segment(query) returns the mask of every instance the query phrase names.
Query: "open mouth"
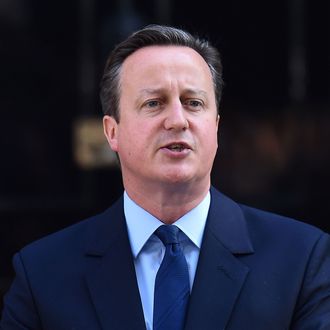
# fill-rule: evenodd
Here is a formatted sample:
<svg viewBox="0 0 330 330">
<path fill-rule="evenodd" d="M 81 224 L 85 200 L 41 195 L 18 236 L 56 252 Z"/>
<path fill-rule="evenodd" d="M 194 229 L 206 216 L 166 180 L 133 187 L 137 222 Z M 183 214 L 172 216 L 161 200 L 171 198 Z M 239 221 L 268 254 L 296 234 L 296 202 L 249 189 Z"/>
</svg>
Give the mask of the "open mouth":
<svg viewBox="0 0 330 330">
<path fill-rule="evenodd" d="M 168 146 L 167 145 L 167 149 L 171 150 L 172 151 L 179 152 L 185 149 L 185 146 L 181 144 L 173 144 Z"/>
<path fill-rule="evenodd" d="M 167 149 L 174 152 L 181 152 L 186 149 L 190 149 L 190 148 L 187 144 L 183 143 L 174 143 L 170 144 L 164 147 Z"/>
</svg>

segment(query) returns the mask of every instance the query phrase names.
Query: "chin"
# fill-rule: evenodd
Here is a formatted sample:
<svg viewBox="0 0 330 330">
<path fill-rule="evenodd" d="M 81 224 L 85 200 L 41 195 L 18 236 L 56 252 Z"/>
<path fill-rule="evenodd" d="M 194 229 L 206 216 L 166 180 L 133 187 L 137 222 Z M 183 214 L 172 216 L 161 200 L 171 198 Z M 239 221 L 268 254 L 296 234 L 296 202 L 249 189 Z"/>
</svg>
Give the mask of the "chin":
<svg viewBox="0 0 330 330">
<path fill-rule="evenodd" d="M 170 171 L 172 172 L 168 173 L 163 177 L 165 182 L 174 184 L 187 183 L 191 182 L 194 178 L 194 177 L 195 176 L 190 173 L 185 172 L 183 173 L 179 171 Z"/>
</svg>

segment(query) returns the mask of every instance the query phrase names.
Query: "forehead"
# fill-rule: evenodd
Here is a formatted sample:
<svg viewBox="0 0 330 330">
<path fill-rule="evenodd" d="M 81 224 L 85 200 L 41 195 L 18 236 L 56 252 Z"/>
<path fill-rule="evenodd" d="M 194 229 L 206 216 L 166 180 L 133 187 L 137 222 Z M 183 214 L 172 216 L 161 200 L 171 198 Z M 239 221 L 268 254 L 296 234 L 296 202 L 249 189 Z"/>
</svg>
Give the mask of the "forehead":
<svg viewBox="0 0 330 330">
<path fill-rule="evenodd" d="M 160 76 L 166 74 L 174 76 L 185 75 L 195 76 L 195 79 L 212 81 L 211 71 L 202 56 L 197 52 L 191 48 L 183 46 L 171 46 L 165 45 L 163 46 L 147 46 L 136 51 L 126 58 L 122 67 L 121 74 L 122 82 L 127 79 L 131 80 L 141 76 L 145 78 L 153 76 Z"/>
<path fill-rule="evenodd" d="M 174 45 L 153 45 L 149 46 L 143 47 L 135 51 L 130 55 L 127 57 L 125 61 L 128 61 L 133 59 L 133 58 L 137 60 L 138 59 L 142 57 L 153 57 L 155 54 L 160 59 L 164 57 L 164 54 L 166 58 L 167 57 L 172 54 L 176 56 L 177 57 L 187 56 L 199 58 L 206 63 L 203 58 L 198 52 L 191 48 L 186 46 Z"/>
</svg>

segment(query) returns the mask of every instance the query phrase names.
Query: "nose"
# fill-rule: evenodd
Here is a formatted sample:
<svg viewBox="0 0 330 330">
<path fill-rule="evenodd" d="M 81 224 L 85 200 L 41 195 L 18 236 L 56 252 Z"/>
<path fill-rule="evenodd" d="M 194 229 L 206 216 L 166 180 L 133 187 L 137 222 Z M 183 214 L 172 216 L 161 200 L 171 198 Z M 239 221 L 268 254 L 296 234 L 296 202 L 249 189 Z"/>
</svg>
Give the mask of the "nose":
<svg viewBox="0 0 330 330">
<path fill-rule="evenodd" d="M 166 130 L 185 130 L 189 127 L 189 123 L 186 117 L 186 113 L 180 101 L 176 103 L 168 106 L 168 108 L 166 112 L 166 117 L 164 122 L 164 126 Z"/>
</svg>

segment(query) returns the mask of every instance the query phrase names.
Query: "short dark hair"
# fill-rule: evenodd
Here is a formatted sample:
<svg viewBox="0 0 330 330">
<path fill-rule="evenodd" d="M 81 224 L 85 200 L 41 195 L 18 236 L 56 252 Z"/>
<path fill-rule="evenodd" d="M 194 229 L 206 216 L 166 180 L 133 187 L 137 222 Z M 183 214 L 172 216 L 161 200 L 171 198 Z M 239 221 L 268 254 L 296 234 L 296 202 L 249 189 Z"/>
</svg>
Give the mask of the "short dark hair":
<svg viewBox="0 0 330 330">
<path fill-rule="evenodd" d="M 190 47 L 202 56 L 210 69 L 214 86 L 217 108 L 219 109 L 220 102 L 224 83 L 222 77 L 222 65 L 220 55 L 217 49 L 213 46 L 205 39 L 201 39 L 181 29 L 162 25 L 149 25 L 137 31 L 132 34 L 125 40 L 118 44 L 110 54 L 107 60 L 100 86 L 100 97 L 103 113 L 112 116 L 118 123 L 120 115 L 119 112 L 120 88 L 120 74 L 123 63 L 127 57 L 139 49 L 149 46 L 159 46 L 163 45 L 182 46 Z"/>
</svg>

